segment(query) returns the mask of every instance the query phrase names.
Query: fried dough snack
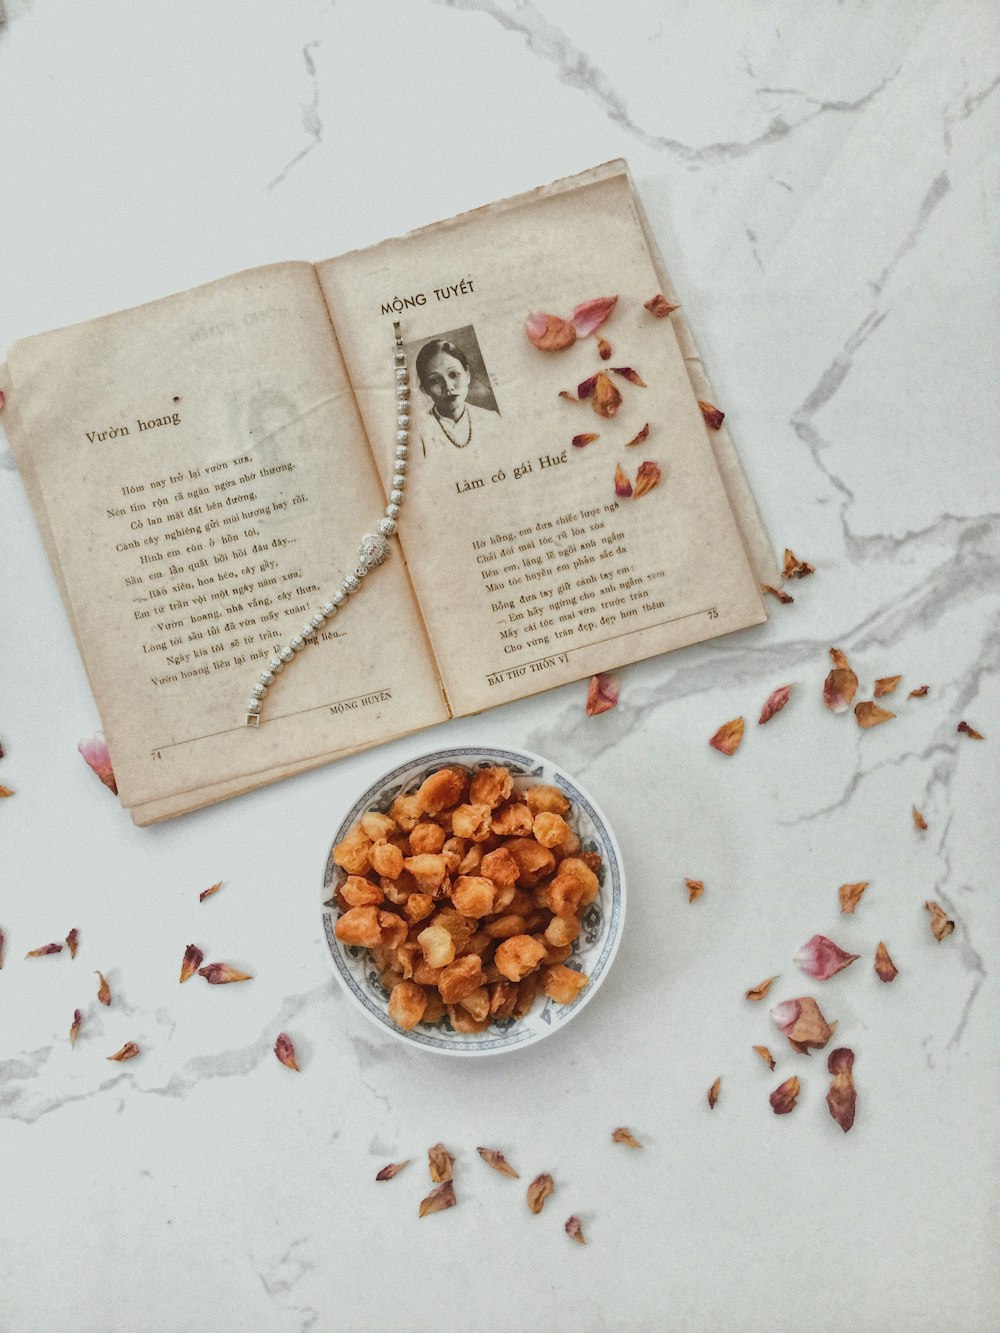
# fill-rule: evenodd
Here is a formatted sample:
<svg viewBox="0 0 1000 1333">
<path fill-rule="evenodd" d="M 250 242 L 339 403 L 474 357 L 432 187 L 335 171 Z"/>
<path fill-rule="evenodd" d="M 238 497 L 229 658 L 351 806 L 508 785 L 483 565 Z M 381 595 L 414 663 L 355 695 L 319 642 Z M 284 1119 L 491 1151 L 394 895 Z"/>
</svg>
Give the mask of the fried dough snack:
<svg viewBox="0 0 1000 1333">
<path fill-rule="evenodd" d="M 397 796 L 386 814 L 368 811 L 333 850 L 333 861 L 344 873 L 333 895 L 341 911 L 334 932 L 343 943 L 367 949 L 390 996 L 388 1015 L 403 1030 L 447 1016 L 455 1032 L 480 1033 L 493 1022 L 526 1017 L 539 991 L 559 1003 L 570 1003 L 589 982 L 585 974 L 563 966 L 581 929 L 581 916 L 599 895 L 599 854 L 580 852 L 580 841 L 571 826 L 571 803 L 558 788 L 540 783 L 519 792 L 506 767 L 485 767 L 472 774 L 450 765 L 427 776 L 414 792 Z"/>
</svg>

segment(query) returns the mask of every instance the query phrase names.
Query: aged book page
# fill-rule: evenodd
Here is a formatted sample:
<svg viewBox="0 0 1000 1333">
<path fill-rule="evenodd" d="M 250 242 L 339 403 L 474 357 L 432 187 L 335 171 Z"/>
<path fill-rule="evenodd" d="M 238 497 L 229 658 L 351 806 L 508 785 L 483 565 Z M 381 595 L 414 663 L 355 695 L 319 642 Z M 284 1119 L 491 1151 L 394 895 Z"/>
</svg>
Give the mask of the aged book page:
<svg viewBox="0 0 1000 1333">
<path fill-rule="evenodd" d="M 111 749 L 123 804 L 149 807 L 151 817 L 203 804 L 211 788 L 229 794 L 347 752 L 440 720 L 447 715 L 400 552 L 366 580 L 366 597 L 347 606 L 268 692 L 265 723 L 257 731 L 243 726 L 248 690 L 278 642 L 288 640 L 352 564 L 364 523 L 375 523 L 385 501 L 312 266 L 292 264 L 254 270 L 144 307 L 14 344 L 9 354 L 9 435 L 74 625 Z M 380 357 L 391 373 L 391 340 L 387 335 Z"/>
<path fill-rule="evenodd" d="M 661 286 L 626 169 L 610 166 L 317 266 L 361 413 L 383 478 L 392 470 L 391 381 L 379 368 L 378 352 L 393 318 L 400 318 L 413 377 L 414 442 L 401 540 L 451 709 L 463 714 L 766 620 L 760 592 L 698 403 L 685 355 L 698 361 L 692 346 L 682 346 L 672 319 L 654 319 L 642 306 Z M 530 309 L 568 315 L 587 298 L 618 294 L 618 308 L 600 331 L 613 348 L 605 362 L 593 336 L 559 352 L 540 352 L 525 337 L 523 322 Z M 591 400 L 567 401 L 559 396 L 603 370 L 623 398 L 614 418 L 598 416 Z M 663 474 L 656 488 L 628 499 L 615 495 L 616 464 L 636 488 L 638 468 L 655 461 Z M 637 370 L 645 388 L 617 372 Z M 598 437 L 577 447 L 572 440 L 585 434 Z"/>
</svg>

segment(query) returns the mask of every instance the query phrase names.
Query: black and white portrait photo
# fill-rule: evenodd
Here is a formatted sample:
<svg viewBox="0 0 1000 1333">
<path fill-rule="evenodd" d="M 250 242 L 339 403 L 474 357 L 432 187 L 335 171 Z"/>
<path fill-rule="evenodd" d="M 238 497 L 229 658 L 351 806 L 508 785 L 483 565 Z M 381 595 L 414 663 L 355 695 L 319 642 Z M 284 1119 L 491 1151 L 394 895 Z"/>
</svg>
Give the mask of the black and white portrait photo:
<svg viewBox="0 0 1000 1333">
<path fill-rule="evenodd" d="M 410 343 L 406 349 L 415 382 L 411 396 L 411 429 L 415 438 L 419 438 L 424 458 L 491 443 L 498 435 L 499 411 L 473 326 L 469 325 Z"/>
</svg>

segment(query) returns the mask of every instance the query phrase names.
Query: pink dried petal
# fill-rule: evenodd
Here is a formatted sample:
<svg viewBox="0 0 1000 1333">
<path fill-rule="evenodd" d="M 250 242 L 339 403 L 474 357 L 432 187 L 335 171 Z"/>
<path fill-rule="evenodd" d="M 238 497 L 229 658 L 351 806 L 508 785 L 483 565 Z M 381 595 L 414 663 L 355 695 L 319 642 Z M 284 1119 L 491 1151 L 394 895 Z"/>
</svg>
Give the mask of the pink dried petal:
<svg viewBox="0 0 1000 1333">
<path fill-rule="evenodd" d="M 300 1072 L 296 1061 L 294 1044 L 288 1035 L 283 1032 L 278 1034 L 274 1047 L 274 1052 L 277 1058 L 282 1064 L 291 1069 Z"/>
<path fill-rule="evenodd" d="M 598 376 L 596 374 L 579 383 L 577 388 L 578 400 L 583 400 L 590 397 L 593 393 L 595 388 Z"/>
<path fill-rule="evenodd" d="M 12 797 L 16 792 L 4 785 L 0 785 L 0 799 Z"/>
<path fill-rule="evenodd" d="M 203 901 L 210 896 L 214 895 L 221 887 L 223 882 L 221 881 L 212 885 L 208 888 L 202 891 L 199 895 L 199 902 Z"/>
<path fill-rule="evenodd" d="M 738 749 L 743 737 L 745 725 L 743 717 L 741 716 L 722 725 L 710 739 L 709 744 L 724 755 L 731 756 Z"/>
<path fill-rule="evenodd" d="M 661 476 L 661 469 L 657 463 L 649 459 L 640 464 L 637 473 L 633 498 L 637 499 L 650 491 L 659 483 Z"/>
<path fill-rule="evenodd" d="M 252 978 L 251 974 L 241 972 L 224 963 L 216 962 L 204 966 L 198 969 L 198 974 L 213 985 L 244 981 Z"/>
<path fill-rule="evenodd" d="M 927 821 L 920 810 L 915 805 L 911 807 L 913 821 L 916 828 L 921 831 L 926 831 L 928 827 Z"/>
<path fill-rule="evenodd" d="M 113 1055 L 105 1058 L 109 1060 L 121 1062 L 132 1059 L 140 1054 L 140 1048 L 133 1042 L 127 1042 Z"/>
<path fill-rule="evenodd" d="M 898 974 L 898 970 L 895 966 L 883 942 L 880 941 L 876 950 L 874 968 L 880 980 L 885 983 L 891 983 Z"/>
<path fill-rule="evenodd" d="M 643 1145 L 631 1132 L 627 1127 L 622 1126 L 615 1129 L 612 1133 L 612 1138 L 613 1142 L 623 1144 L 631 1148 L 641 1148 Z"/>
<path fill-rule="evenodd" d="M 704 892 L 704 884 L 702 881 L 685 878 L 684 882 L 689 894 L 689 903 L 696 901 Z"/>
<path fill-rule="evenodd" d="M 2 411 L 5 405 L 6 397 L 4 391 L 0 390 L 0 411 Z"/>
<path fill-rule="evenodd" d="M 595 441 L 600 438 L 599 434 L 593 433 L 584 433 L 573 436 L 571 443 L 573 447 L 582 448 Z"/>
<path fill-rule="evenodd" d="M 804 578 L 814 573 L 814 567 L 806 562 L 799 560 L 789 548 L 785 548 L 784 552 L 783 573 L 784 578 Z"/>
<path fill-rule="evenodd" d="M 591 677 L 588 687 L 586 706 L 586 715 L 591 716 L 596 716 L 614 708 L 618 704 L 620 689 L 620 682 L 618 677 L 611 674 L 599 673 Z"/>
<path fill-rule="evenodd" d="M 628 365 L 623 367 L 612 367 L 613 372 L 621 376 L 631 383 L 640 387 L 647 387 L 638 372 L 633 368 Z"/>
<path fill-rule="evenodd" d="M 412 1159 L 406 1159 L 400 1162 L 388 1164 L 379 1171 L 376 1176 L 376 1182 L 381 1182 L 390 1180 L 408 1165 Z"/>
<path fill-rule="evenodd" d="M 925 901 L 924 908 L 931 913 L 931 928 L 936 940 L 940 942 L 955 930 L 955 921 L 949 918 L 943 908 L 936 901 Z"/>
<path fill-rule="evenodd" d="M 498 1150 L 478 1147 L 477 1152 L 485 1162 L 498 1172 L 512 1178 L 519 1178 L 519 1173 L 512 1167 L 503 1154 Z"/>
<path fill-rule="evenodd" d="M 582 1244 L 586 1243 L 582 1230 L 580 1220 L 575 1214 L 568 1218 L 564 1224 L 564 1228 L 567 1234 L 572 1239 L 578 1243 Z"/>
<path fill-rule="evenodd" d="M 710 1109 L 714 1109 L 719 1099 L 721 1083 L 721 1076 L 716 1078 L 707 1093 L 707 1098 Z"/>
<path fill-rule="evenodd" d="M 110 1006 L 112 1001 L 110 988 L 103 974 L 99 970 L 95 973 L 100 979 L 100 983 L 97 995 L 98 1001 L 106 1006 Z"/>
<path fill-rule="evenodd" d="M 871 701 L 862 701 L 855 705 L 854 711 L 858 725 L 863 729 L 868 729 L 893 719 L 898 715 L 883 708 Z"/>
<path fill-rule="evenodd" d="M 802 1053 L 807 1053 L 811 1049 L 823 1049 L 833 1034 L 835 1025 L 828 1024 L 815 1001 L 810 997 L 801 997 L 780 1003 L 771 1010 L 771 1018 L 775 1025 L 788 1039 L 793 1048 Z"/>
<path fill-rule="evenodd" d="M 593 333 L 607 320 L 612 313 L 618 300 L 618 296 L 611 296 L 591 299 L 575 307 L 572 318 L 576 333 L 581 338 Z"/>
<path fill-rule="evenodd" d="M 559 390 L 558 396 L 563 399 L 570 402 L 576 403 L 579 400 L 572 394 L 565 390 Z"/>
<path fill-rule="evenodd" d="M 101 780 L 115 795 L 118 791 L 107 745 L 102 733 L 95 734 L 79 742 L 78 749 L 88 764 Z"/>
<path fill-rule="evenodd" d="M 876 698 L 894 692 L 898 685 L 902 675 L 895 675 L 876 679 L 874 687 L 874 695 Z"/>
<path fill-rule="evenodd" d="M 778 979 L 778 974 L 767 979 L 756 986 L 749 989 L 745 992 L 745 999 L 752 1001 L 759 1001 L 767 995 L 774 981 Z"/>
<path fill-rule="evenodd" d="M 648 438 L 650 431 L 650 423 L 647 422 L 631 440 L 627 442 L 626 447 L 635 446 L 643 442 Z"/>
<path fill-rule="evenodd" d="M 454 1156 L 440 1142 L 428 1149 L 428 1167 L 431 1180 L 436 1183 L 450 1181 L 453 1175 Z"/>
<path fill-rule="evenodd" d="M 526 335 L 536 348 L 547 351 L 561 350 L 573 344 L 576 340 L 577 334 L 573 324 L 555 315 L 540 313 L 530 313 L 524 325 Z"/>
<path fill-rule="evenodd" d="M 917 698 L 924 697 L 928 694 L 929 686 L 925 684 L 914 689 L 909 692 L 908 698 Z"/>
<path fill-rule="evenodd" d="M 530 1184 L 527 1191 L 527 1200 L 530 1211 L 536 1215 L 541 1212 L 545 1201 L 554 1191 L 554 1182 L 550 1173 L 540 1173 Z"/>
<path fill-rule="evenodd" d="M 2 931 L 0 931 L 0 970 L 3 966 L 3 953 L 5 937 Z"/>
<path fill-rule="evenodd" d="M 758 725 L 763 725 L 784 708 L 789 699 L 792 684 L 776 688 L 768 698 L 764 705 L 758 721 Z"/>
<path fill-rule="evenodd" d="M 72 928 L 68 934 L 65 940 L 66 945 L 70 952 L 71 958 L 75 958 L 78 950 L 79 942 L 79 932 L 77 928 Z"/>
<path fill-rule="evenodd" d="M 449 1179 L 436 1187 L 421 1202 L 419 1208 L 419 1217 L 439 1212 L 455 1206 L 457 1202 L 453 1182 Z"/>
<path fill-rule="evenodd" d="M 82 1023 L 82 1014 L 80 1009 L 75 1009 L 72 1023 L 70 1029 L 70 1038 L 71 1046 L 75 1046 L 76 1042 Z"/>
<path fill-rule="evenodd" d="M 660 318 L 664 318 L 680 307 L 676 304 L 667 301 L 662 294 L 658 293 L 648 301 L 644 303 L 644 307 L 655 317 Z"/>
<path fill-rule="evenodd" d="M 769 585 L 761 584 L 761 588 L 764 593 L 769 594 L 774 597 L 783 604 L 791 604 L 795 601 L 791 595 L 781 589 Z"/>
<path fill-rule="evenodd" d="M 600 416 L 606 419 L 614 417 L 622 401 L 621 394 L 610 379 L 604 372 L 599 372 L 595 379 L 593 390 L 593 410 Z"/>
<path fill-rule="evenodd" d="M 632 496 L 633 492 L 631 483 L 627 476 L 622 469 L 620 465 L 616 465 L 614 486 L 615 494 L 618 498 L 628 498 Z"/>
<path fill-rule="evenodd" d="M 776 1066 L 776 1063 L 773 1056 L 767 1047 L 762 1045 L 754 1045 L 753 1049 L 769 1067 L 773 1071 Z"/>
<path fill-rule="evenodd" d="M 860 882 L 843 884 L 839 887 L 838 892 L 840 904 L 840 910 L 842 914 L 853 914 L 861 897 L 868 886 L 869 882 Z"/>
<path fill-rule="evenodd" d="M 826 1100 L 831 1115 L 845 1133 L 849 1131 L 854 1123 L 856 1108 L 856 1092 L 852 1074 L 854 1054 L 849 1048 L 837 1048 L 828 1057 L 828 1069 L 833 1078 Z"/>
<path fill-rule="evenodd" d="M 837 648 L 831 648 L 829 652 L 834 665 L 826 678 L 823 688 L 823 698 L 828 709 L 835 713 L 841 713 L 848 709 L 858 688 L 858 677 L 849 665 L 846 656 Z"/>
<path fill-rule="evenodd" d="M 973 740 L 981 740 L 985 739 L 983 735 L 973 728 L 964 720 L 961 720 L 956 729 L 958 733 L 963 733 L 969 738 Z"/>
<path fill-rule="evenodd" d="M 612 345 L 602 337 L 598 339 L 598 353 L 601 359 L 605 361 L 609 360 L 613 353 Z"/>
<path fill-rule="evenodd" d="M 26 958 L 56 954 L 62 951 L 64 945 L 57 943 L 50 943 L 30 951 L 25 956 Z"/>
<path fill-rule="evenodd" d="M 192 977 L 202 965 L 204 956 L 203 951 L 194 944 L 189 944 L 185 951 L 180 972 L 179 981 L 182 984 Z"/>
<path fill-rule="evenodd" d="M 816 979 L 827 980 L 851 964 L 859 955 L 847 953 L 827 937 L 817 934 L 810 938 L 795 955 L 794 960 L 803 972 Z"/>
<path fill-rule="evenodd" d="M 788 1114 L 793 1110 L 796 1104 L 800 1089 L 800 1084 L 797 1076 L 793 1076 L 779 1085 L 769 1097 L 770 1103 L 775 1114 Z"/>
<path fill-rule="evenodd" d="M 719 430 L 724 420 L 725 413 L 709 402 L 698 400 L 698 405 L 707 424 L 712 430 Z"/>
</svg>

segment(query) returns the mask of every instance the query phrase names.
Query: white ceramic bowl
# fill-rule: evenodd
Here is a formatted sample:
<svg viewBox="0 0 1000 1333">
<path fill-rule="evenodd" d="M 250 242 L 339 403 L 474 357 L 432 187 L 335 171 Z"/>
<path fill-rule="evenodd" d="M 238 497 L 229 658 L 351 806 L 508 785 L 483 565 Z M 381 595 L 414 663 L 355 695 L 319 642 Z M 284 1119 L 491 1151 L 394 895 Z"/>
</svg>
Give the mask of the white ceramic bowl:
<svg viewBox="0 0 1000 1333">
<path fill-rule="evenodd" d="M 625 886 L 620 850 L 605 817 L 576 781 L 553 763 L 529 752 L 488 748 L 449 748 L 418 756 L 384 775 L 359 797 L 336 831 L 324 871 L 324 929 L 337 974 L 351 1000 L 383 1031 L 412 1046 L 451 1055 L 480 1056 L 521 1049 L 563 1028 L 596 994 L 616 955 L 625 915 Z M 526 1018 L 498 1021 L 479 1034 L 454 1033 L 446 1017 L 433 1024 L 419 1024 L 409 1032 L 398 1028 L 388 1016 L 388 993 L 380 985 L 378 972 L 365 949 L 344 945 L 333 933 L 339 912 L 331 893 L 345 873 L 332 862 L 332 850 L 366 811 L 386 811 L 397 793 L 414 791 L 428 774 L 446 765 L 457 765 L 473 770 L 483 766 L 504 765 L 514 774 L 516 789 L 542 783 L 559 787 L 572 803 L 571 823 L 581 840 L 583 850 L 601 853 L 600 896 L 583 914 L 583 928 L 565 965 L 586 972 L 590 980 L 572 1003 L 563 1006 L 540 994 Z"/>
</svg>

